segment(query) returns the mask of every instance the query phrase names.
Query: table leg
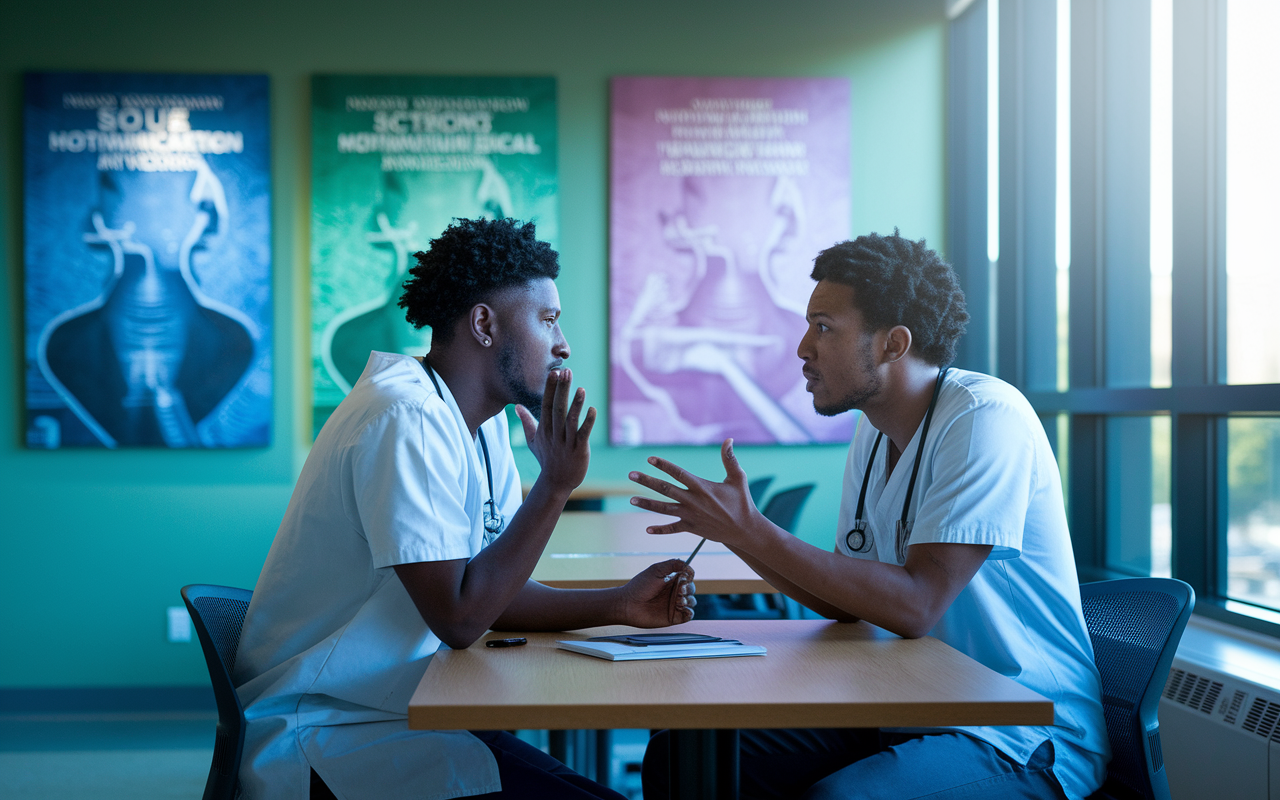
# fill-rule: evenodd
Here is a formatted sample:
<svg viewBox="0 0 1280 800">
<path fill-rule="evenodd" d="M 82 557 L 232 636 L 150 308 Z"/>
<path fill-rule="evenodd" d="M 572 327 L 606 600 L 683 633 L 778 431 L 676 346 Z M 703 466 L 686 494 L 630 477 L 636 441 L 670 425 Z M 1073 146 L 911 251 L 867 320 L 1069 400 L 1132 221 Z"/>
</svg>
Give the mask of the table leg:
<svg viewBox="0 0 1280 800">
<path fill-rule="evenodd" d="M 723 730 L 670 730 L 670 767 L 671 797 L 675 800 L 735 800 L 738 796 L 739 774 L 739 739 L 737 729 Z"/>
</svg>

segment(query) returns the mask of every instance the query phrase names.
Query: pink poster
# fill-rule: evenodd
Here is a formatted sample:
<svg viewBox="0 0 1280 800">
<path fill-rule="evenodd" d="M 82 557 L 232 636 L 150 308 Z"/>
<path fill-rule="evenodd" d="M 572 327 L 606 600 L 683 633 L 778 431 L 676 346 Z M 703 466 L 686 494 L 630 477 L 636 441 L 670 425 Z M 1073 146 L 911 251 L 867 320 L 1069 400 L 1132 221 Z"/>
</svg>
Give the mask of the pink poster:
<svg viewBox="0 0 1280 800">
<path fill-rule="evenodd" d="M 813 258 L 820 250 L 850 237 L 849 84 L 845 79 L 751 79 L 624 77 L 611 81 L 611 330 L 610 437 L 613 444 L 717 444 L 728 436 L 741 444 L 801 444 L 847 442 L 852 434 L 851 414 L 823 418 L 814 412 L 795 350 L 803 334 Z"/>
</svg>

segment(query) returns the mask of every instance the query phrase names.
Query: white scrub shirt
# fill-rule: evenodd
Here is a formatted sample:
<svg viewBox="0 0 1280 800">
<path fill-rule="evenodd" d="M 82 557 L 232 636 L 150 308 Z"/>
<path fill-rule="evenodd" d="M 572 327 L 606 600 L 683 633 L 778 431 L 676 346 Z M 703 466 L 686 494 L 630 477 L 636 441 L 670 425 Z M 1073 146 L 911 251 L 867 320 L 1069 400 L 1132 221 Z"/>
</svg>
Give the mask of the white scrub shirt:
<svg viewBox="0 0 1280 800">
<path fill-rule="evenodd" d="M 953 728 L 987 742 L 1024 765 L 1046 737 L 1054 740 L 1056 760 L 1054 770 L 1069 798 L 1085 798 L 1102 783 L 1110 753 L 1101 703 L 1100 680 L 1084 620 L 1057 465 L 1040 421 L 1024 397 L 1012 386 L 986 375 L 951 368 L 944 379 L 923 453 L 908 518 L 912 522 L 909 544 L 934 542 L 993 545 L 987 560 L 929 633 L 987 666 L 1054 701 L 1055 725 Z M 851 552 L 845 535 L 853 527 L 859 493 L 877 431 L 868 424 L 860 424 L 851 445 L 845 473 L 835 550 L 848 556 L 896 563 L 895 535 L 920 438 L 919 428 L 886 481 L 888 441 L 882 441 L 871 470 L 864 513 L 872 543 L 869 553 Z"/>
<path fill-rule="evenodd" d="M 498 768 L 488 747 L 466 731 L 410 731 L 407 726 L 407 704 L 440 641 L 426 625 L 394 571 L 394 564 L 473 558 L 485 544 L 481 510 L 489 494 L 483 458 L 447 386 L 437 373 L 439 394 L 419 362 L 411 356 L 373 352 L 358 382 L 325 424 L 309 454 L 261 574 L 248 611 L 233 674 L 249 725 L 239 778 L 249 798 L 307 798 L 311 767 L 340 798 L 448 798 L 499 791 Z M 508 523 L 522 500 L 504 414 L 482 423 L 490 456 L 497 507 Z"/>
</svg>

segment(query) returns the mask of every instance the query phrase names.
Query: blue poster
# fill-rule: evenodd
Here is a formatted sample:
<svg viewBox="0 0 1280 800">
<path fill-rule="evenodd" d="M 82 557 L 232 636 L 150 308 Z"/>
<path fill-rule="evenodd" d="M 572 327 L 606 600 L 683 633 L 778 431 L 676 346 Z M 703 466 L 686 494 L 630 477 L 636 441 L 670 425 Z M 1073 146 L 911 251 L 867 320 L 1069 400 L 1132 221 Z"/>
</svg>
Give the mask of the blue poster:
<svg viewBox="0 0 1280 800">
<path fill-rule="evenodd" d="M 29 448 L 88 447 L 225 448 L 267 446 L 270 438 L 272 380 L 271 367 L 270 194 L 267 77 L 250 76 L 78 73 L 29 73 L 25 75 L 24 136 L 26 438 Z"/>
</svg>

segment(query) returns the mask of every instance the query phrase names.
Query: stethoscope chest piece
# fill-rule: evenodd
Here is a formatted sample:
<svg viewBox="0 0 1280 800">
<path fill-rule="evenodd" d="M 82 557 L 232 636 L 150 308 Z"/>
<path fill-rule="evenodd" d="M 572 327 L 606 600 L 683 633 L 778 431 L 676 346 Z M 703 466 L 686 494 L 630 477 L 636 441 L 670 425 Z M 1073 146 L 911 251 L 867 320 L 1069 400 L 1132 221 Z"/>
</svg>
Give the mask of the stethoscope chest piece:
<svg viewBox="0 0 1280 800">
<path fill-rule="evenodd" d="M 871 538 L 867 534 L 867 521 L 859 519 L 855 523 L 853 528 L 848 531 L 845 538 L 847 547 L 851 552 L 860 553 L 866 553 L 870 551 L 872 542 Z"/>
</svg>

